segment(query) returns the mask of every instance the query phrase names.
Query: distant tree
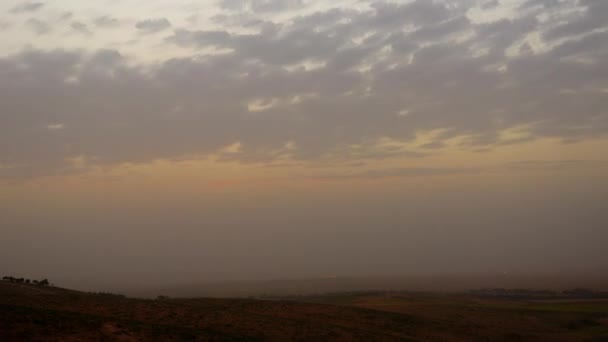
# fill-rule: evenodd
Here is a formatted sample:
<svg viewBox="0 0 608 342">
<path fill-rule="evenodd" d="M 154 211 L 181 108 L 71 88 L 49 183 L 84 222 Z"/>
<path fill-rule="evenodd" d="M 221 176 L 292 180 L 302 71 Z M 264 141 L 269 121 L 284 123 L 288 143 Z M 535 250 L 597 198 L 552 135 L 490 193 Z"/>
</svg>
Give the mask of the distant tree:
<svg viewBox="0 0 608 342">
<path fill-rule="evenodd" d="M 25 279 L 24 278 L 21 278 L 17 279 L 17 282 L 20 283 L 24 283 L 25 281 Z"/>
<path fill-rule="evenodd" d="M 14 283 L 14 282 L 18 282 L 21 280 L 12 276 L 5 276 L 4 275 L 3 280 Z"/>
<path fill-rule="evenodd" d="M 45 286 L 49 286 L 50 284 L 48 280 L 49 279 L 44 279 L 40 281 L 39 280 L 39 285 Z"/>
<path fill-rule="evenodd" d="M 31 282 L 31 280 L 29 279 L 25 279 L 25 283 L 28 284 L 32 283 Z"/>
<path fill-rule="evenodd" d="M 34 285 L 35 284 L 39 284 L 39 281 L 37 280 L 33 280 Z"/>
</svg>

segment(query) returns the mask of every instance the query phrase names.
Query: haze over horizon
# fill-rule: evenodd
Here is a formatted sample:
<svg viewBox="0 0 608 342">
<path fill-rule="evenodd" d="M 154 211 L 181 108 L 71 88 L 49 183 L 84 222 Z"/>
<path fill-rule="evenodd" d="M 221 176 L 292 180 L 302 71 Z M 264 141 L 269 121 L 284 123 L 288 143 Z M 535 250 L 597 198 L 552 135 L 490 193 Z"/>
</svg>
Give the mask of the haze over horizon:
<svg viewBox="0 0 608 342">
<path fill-rule="evenodd" d="M 0 7 L 0 273 L 38 278 L 48 277 L 82 289 L 97 281 L 110 286 L 247 280 L 437 274 L 608 274 L 608 1 L 600 0 L 315 0 L 177 0 L 29 1 L 5 0 Z"/>
</svg>

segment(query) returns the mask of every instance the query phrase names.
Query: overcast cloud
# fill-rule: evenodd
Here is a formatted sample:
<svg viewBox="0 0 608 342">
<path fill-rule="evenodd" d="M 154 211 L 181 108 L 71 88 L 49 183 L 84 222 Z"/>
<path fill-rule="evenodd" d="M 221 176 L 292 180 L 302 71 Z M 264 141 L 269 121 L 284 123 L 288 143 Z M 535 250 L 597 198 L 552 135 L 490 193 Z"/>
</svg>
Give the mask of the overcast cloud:
<svg viewBox="0 0 608 342">
<path fill-rule="evenodd" d="M 289 154 L 293 159 L 318 160 L 338 149 L 347 151 L 350 146 L 372 144 L 387 138 L 406 143 L 419 131 L 443 129 L 427 151 L 432 154 L 448 139 L 465 135 L 464 146 L 472 149 L 489 148 L 502 143 L 502 132 L 517 127 L 526 127 L 522 142 L 547 137 L 573 141 L 606 135 L 608 131 L 608 6 L 603 0 L 560 1 L 544 0 L 488 2 L 462 1 L 378 1 L 357 6 L 319 6 L 322 2 L 302 1 L 255 1 L 221 1 L 216 4 L 215 25 L 188 24 L 178 18 L 140 18 L 134 22 L 133 44 L 139 44 L 141 52 L 123 52 L 119 46 L 91 47 L 83 40 L 81 46 L 66 47 L 58 40 L 56 46 L 40 47 L 35 38 L 16 52 L 0 57 L 0 164 L 9 166 L 1 173 L 22 173 L 21 169 L 35 170 L 38 175 L 65 169 L 70 158 L 84 157 L 91 162 L 105 164 L 147 161 L 193 154 L 206 155 L 238 142 L 241 161 L 270 162 L 285 145 L 291 146 Z M 21 19 L 38 35 L 64 31 L 63 25 L 68 25 L 73 33 L 102 36 L 104 28 L 119 24 L 111 10 L 92 17 L 75 11 L 75 21 L 65 23 L 51 20 L 54 12 L 71 10 L 68 2 L 58 1 L 43 7 L 42 3 L 23 3 L 4 14 L 13 22 L 21 12 L 35 12 L 35 16 Z M 139 56 L 155 54 L 156 49 L 180 50 L 180 57 L 160 56 L 152 62 Z M 138 37 L 136 32 L 157 33 L 154 37 Z M 5 29 L 0 35 L 12 35 L 11 29 Z M 276 14 L 265 19 L 266 11 Z"/>
</svg>

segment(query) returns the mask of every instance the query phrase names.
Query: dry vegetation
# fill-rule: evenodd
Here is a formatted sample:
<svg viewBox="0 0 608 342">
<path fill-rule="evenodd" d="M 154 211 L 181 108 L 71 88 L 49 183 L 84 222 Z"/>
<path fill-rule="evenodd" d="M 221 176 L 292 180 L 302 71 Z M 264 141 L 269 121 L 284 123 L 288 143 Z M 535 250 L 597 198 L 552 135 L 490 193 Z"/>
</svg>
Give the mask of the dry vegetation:
<svg viewBox="0 0 608 342">
<path fill-rule="evenodd" d="M 479 340 L 495 341 L 528 340 L 571 341 L 602 340 L 608 339 L 608 300 L 547 301 L 530 301 L 482 298 L 470 295 L 442 295 L 362 293 L 313 296 L 272 300 L 232 299 L 173 299 L 165 298 L 154 300 L 132 299 L 110 294 L 94 294 L 34 285 L 0 282 L 0 341 L 22 341 L 26 340 L 59 341 L 218 340 L 343 340 L 422 340 L 464 341 Z"/>
</svg>

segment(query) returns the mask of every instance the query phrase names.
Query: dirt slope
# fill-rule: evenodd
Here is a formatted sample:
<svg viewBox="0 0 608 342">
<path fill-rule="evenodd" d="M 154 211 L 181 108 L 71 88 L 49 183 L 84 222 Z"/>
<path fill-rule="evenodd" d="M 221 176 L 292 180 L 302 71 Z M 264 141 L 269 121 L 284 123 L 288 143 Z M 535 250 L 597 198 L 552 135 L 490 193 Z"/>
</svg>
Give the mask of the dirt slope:
<svg viewBox="0 0 608 342">
<path fill-rule="evenodd" d="M 114 295 L 92 294 L 56 288 L 49 288 L 0 282 L 0 341 L 212 341 L 216 340 L 325 341 L 516 341 L 597 341 L 608 340 L 608 301 L 574 302 L 534 302 L 482 299 L 463 295 L 361 294 L 292 298 L 288 300 L 210 299 L 176 299 L 154 300 L 132 299 Z"/>
</svg>

